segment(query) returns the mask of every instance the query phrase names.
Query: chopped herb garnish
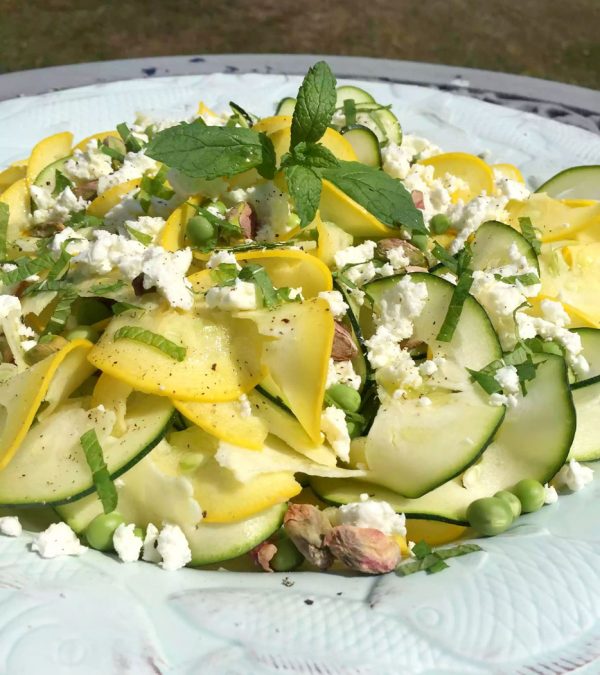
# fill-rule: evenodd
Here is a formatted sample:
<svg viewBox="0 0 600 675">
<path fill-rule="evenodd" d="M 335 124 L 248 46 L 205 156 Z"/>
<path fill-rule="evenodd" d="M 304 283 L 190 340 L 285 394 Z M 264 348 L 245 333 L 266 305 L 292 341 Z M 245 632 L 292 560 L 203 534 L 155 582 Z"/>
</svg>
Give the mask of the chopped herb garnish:
<svg viewBox="0 0 600 675">
<path fill-rule="evenodd" d="M 145 311 L 144 308 L 125 302 L 116 302 L 110 307 L 114 315 L 118 315 L 124 313 L 124 312 L 133 310 L 142 312 Z"/>
<path fill-rule="evenodd" d="M 72 214 L 69 221 L 69 226 L 76 230 L 89 227 L 95 229 L 102 228 L 104 225 L 104 219 L 87 214 L 83 211 Z"/>
<path fill-rule="evenodd" d="M 100 144 L 100 151 L 104 154 L 121 163 L 124 161 L 124 154 L 115 148 L 108 146 L 104 144 Z"/>
<path fill-rule="evenodd" d="M 122 280 L 115 281 L 117 282 L 106 284 L 98 284 L 89 288 L 89 292 L 93 293 L 94 295 L 103 296 L 116 292 L 127 286 L 126 282 Z"/>
<path fill-rule="evenodd" d="M 123 123 L 117 125 L 116 129 L 124 143 L 128 151 L 134 152 L 138 152 L 142 149 L 142 145 L 139 140 L 135 137 L 129 128 L 127 124 Z"/>
<path fill-rule="evenodd" d="M 3 202 L 0 202 L 0 260 L 5 260 L 7 253 L 7 246 L 8 228 L 10 213 L 9 205 Z"/>
<path fill-rule="evenodd" d="M 356 116 L 357 112 L 356 109 L 356 105 L 353 99 L 345 99 L 343 103 L 343 107 L 344 113 L 346 120 L 346 126 L 351 126 L 356 124 Z"/>
<path fill-rule="evenodd" d="M 161 351 L 168 356 L 179 362 L 184 360 L 187 352 L 187 348 L 178 345 L 165 337 L 142 328 L 134 326 L 121 326 L 113 335 L 113 340 L 116 341 L 123 339 L 128 339 L 142 343 L 155 348 Z"/>
<path fill-rule="evenodd" d="M 70 264 L 70 262 L 73 256 L 67 252 L 67 246 L 70 240 L 68 240 L 63 244 L 59 255 L 55 262 L 48 272 L 48 280 L 51 281 L 62 278 L 68 271 Z"/>
<path fill-rule="evenodd" d="M 280 299 L 265 268 L 256 264 L 250 263 L 244 267 L 239 273 L 240 280 L 254 283 L 260 292 L 264 306 L 269 309 L 273 308 L 280 303 Z"/>
<path fill-rule="evenodd" d="M 413 547 L 412 551 L 417 559 L 400 564 L 396 569 L 396 573 L 401 576 L 405 576 L 422 571 L 432 574 L 439 572 L 449 567 L 444 561 L 451 558 L 466 555 L 470 553 L 482 551 L 483 549 L 475 544 L 462 544 L 447 548 L 439 548 L 433 549 L 424 542 L 420 542 Z"/>
<path fill-rule="evenodd" d="M 503 276 L 499 274 L 494 275 L 495 279 L 510 285 L 514 285 L 518 282 L 523 286 L 529 286 L 534 285 L 540 283 L 539 277 L 534 273 L 527 273 L 519 275 Z"/>
<path fill-rule="evenodd" d="M 145 246 L 147 246 L 151 244 L 154 238 L 150 235 L 142 232 L 130 226 L 126 226 L 127 232 L 135 239 L 141 243 Z"/>
<path fill-rule="evenodd" d="M 116 488 L 108 470 L 104 457 L 102 449 L 95 430 L 91 429 L 82 435 L 80 439 L 80 443 L 86 458 L 89 467 L 92 473 L 93 482 L 105 513 L 110 513 L 116 509 L 118 501 L 118 496 Z"/>
<path fill-rule="evenodd" d="M 60 171 L 56 169 L 55 174 L 55 184 L 54 188 L 52 192 L 52 196 L 56 197 L 61 193 L 67 188 L 73 185 L 71 181 Z"/>
<path fill-rule="evenodd" d="M 481 386 L 488 395 L 501 392 L 502 388 L 494 376 L 494 374 L 487 372 L 487 368 L 477 371 L 467 368 L 467 370 L 475 382 Z"/>
<path fill-rule="evenodd" d="M 52 314 L 44 332 L 57 334 L 62 332 L 71 313 L 71 306 L 78 297 L 78 292 L 76 288 L 72 286 L 68 286 L 58 292 L 58 298 Z"/>
<path fill-rule="evenodd" d="M 10 285 L 18 283 L 33 275 L 43 271 L 51 269 L 55 262 L 55 260 L 50 253 L 46 252 L 35 258 L 25 257 L 12 261 L 18 268 L 10 271 L 4 271 L 0 270 L 0 279 L 4 285 Z"/>
<path fill-rule="evenodd" d="M 216 267 L 211 269 L 211 276 L 219 286 L 231 286 L 235 284 L 240 271 L 237 265 L 233 263 L 222 263 Z"/>
<path fill-rule="evenodd" d="M 528 242 L 531 246 L 536 254 L 538 256 L 541 252 L 541 244 L 536 234 L 535 230 L 529 217 L 519 217 L 519 226 L 523 235 Z"/>
<path fill-rule="evenodd" d="M 464 270 L 459 277 L 456 285 L 454 288 L 445 319 L 437 336 L 437 340 L 447 342 L 451 341 L 460 318 L 466 300 L 473 282 L 473 274 L 468 270 Z"/>
</svg>

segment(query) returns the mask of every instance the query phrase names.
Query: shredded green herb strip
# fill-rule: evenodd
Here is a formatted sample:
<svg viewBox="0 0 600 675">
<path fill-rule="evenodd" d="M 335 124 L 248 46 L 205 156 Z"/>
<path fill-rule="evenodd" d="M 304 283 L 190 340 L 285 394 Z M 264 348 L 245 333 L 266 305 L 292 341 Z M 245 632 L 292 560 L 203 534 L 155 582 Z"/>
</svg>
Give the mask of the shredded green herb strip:
<svg viewBox="0 0 600 675">
<path fill-rule="evenodd" d="M 505 277 L 499 274 L 494 275 L 495 279 L 508 284 L 513 285 L 518 282 L 523 286 L 529 286 L 534 285 L 540 283 L 539 277 L 534 273 L 526 273 L 519 275 L 514 275 Z"/>
<path fill-rule="evenodd" d="M 356 105 L 353 99 L 345 99 L 343 103 L 343 108 L 347 126 L 351 126 L 356 124 Z"/>
<path fill-rule="evenodd" d="M 260 292 L 262 297 L 264 306 L 269 309 L 274 307 L 281 301 L 277 291 L 274 287 L 270 278 L 264 267 L 256 264 L 248 264 L 239 272 L 239 278 L 244 281 L 248 281 L 254 283 Z"/>
<path fill-rule="evenodd" d="M 440 548 L 432 549 L 426 542 L 422 541 L 413 547 L 412 552 L 416 558 L 416 560 L 400 564 L 396 569 L 396 573 L 401 576 L 407 576 L 419 572 L 424 571 L 428 574 L 438 573 L 449 566 L 445 561 L 450 558 L 466 555 L 470 553 L 479 552 L 483 550 L 481 547 L 475 544 L 463 544 L 448 548 Z"/>
<path fill-rule="evenodd" d="M 116 488 L 112 480 L 105 461 L 102 449 L 95 430 L 91 429 L 85 433 L 80 438 L 80 443 L 86 458 L 89 467 L 92 473 L 93 482 L 105 513 L 110 513 L 116 509 L 118 501 L 118 496 Z"/>
<path fill-rule="evenodd" d="M 71 187 L 73 184 L 62 172 L 57 169 L 55 172 L 55 184 L 54 188 L 51 195 L 55 197 L 64 191 L 67 187 Z"/>
<path fill-rule="evenodd" d="M 130 226 L 126 226 L 127 232 L 135 239 L 141 243 L 145 246 L 147 246 L 151 244 L 153 240 L 152 236 L 144 233 Z"/>
<path fill-rule="evenodd" d="M 4 260 L 6 258 L 7 250 L 7 244 L 8 228 L 10 213 L 10 209 L 9 205 L 3 202 L 0 202 L 0 260 Z"/>
<path fill-rule="evenodd" d="M 138 311 L 145 312 L 144 308 L 125 302 L 116 302 L 110 307 L 114 315 L 118 315 L 124 313 L 124 312 L 133 310 Z"/>
<path fill-rule="evenodd" d="M 465 270 L 460 276 L 454 289 L 450 302 L 446 316 L 438 334 L 437 339 L 444 342 L 450 342 L 457 326 L 466 300 L 473 282 L 473 275 L 469 270 Z"/>
<path fill-rule="evenodd" d="M 68 253 L 66 248 L 70 240 L 68 240 L 63 245 L 59 255 L 55 262 L 48 272 L 48 280 L 53 281 L 62 278 L 68 271 L 72 255 Z"/>
<path fill-rule="evenodd" d="M 72 214 L 69 221 L 69 226 L 76 230 L 84 228 L 92 228 L 96 229 L 104 227 L 104 219 L 87 214 L 83 211 Z"/>
<path fill-rule="evenodd" d="M 56 334 L 62 332 L 71 313 L 71 306 L 78 297 L 78 292 L 76 288 L 72 286 L 68 286 L 58 293 L 58 300 L 51 317 L 44 332 Z"/>
<path fill-rule="evenodd" d="M 158 349 L 168 356 L 179 362 L 184 361 L 188 348 L 180 346 L 164 337 L 151 331 L 134 326 L 122 326 L 113 334 L 113 340 L 128 339 L 136 341 Z"/>
<path fill-rule="evenodd" d="M 488 395 L 501 392 L 502 388 L 493 375 L 485 370 L 477 371 L 466 368 L 474 381 L 481 386 Z"/>
<path fill-rule="evenodd" d="M 122 123 L 117 125 L 116 129 L 126 146 L 127 150 L 134 152 L 138 152 L 142 149 L 142 145 L 138 139 L 134 136 L 126 123 Z"/>
<path fill-rule="evenodd" d="M 537 236 L 531 220 L 529 217 L 519 217 L 519 226 L 523 235 L 528 242 L 532 247 L 537 256 L 541 253 L 541 244 Z"/>
<path fill-rule="evenodd" d="M 89 292 L 93 293 L 95 295 L 102 296 L 109 293 L 113 293 L 120 290 L 124 287 L 127 286 L 126 282 L 122 280 L 119 280 L 113 283 L 102 284 L 98 284 L 89 288 Z"/>
<path fill-rule="evenodd" d="M 51 269 L 55 263 L 55 260 L 50 253 L 44 253 L 35 258 L 23 257 L 18 259 L 13 262 L 17 268 L 10 271 L 0 271 L 0 279 L 4 285 L 10 285 L 18 283 L 33 275 L 43 271 Z"/>
</svg>

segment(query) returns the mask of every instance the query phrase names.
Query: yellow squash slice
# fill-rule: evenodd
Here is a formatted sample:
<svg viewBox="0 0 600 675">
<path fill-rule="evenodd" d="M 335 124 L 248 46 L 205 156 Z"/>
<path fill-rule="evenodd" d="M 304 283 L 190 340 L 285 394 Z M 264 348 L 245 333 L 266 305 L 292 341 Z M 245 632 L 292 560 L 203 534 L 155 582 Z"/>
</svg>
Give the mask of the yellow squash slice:
<svg viewBox="0 0 600 675">
<path fill-rule="evenodd" d="M 246 415 L 242 404 L 239 399 L 235 401 L 216 403 L 189 402 L 173 400 L 176 409 L 192 422 L 215 437 L 226 442 L 246 447 L 252 450 L 260 450 L 268 433 L 268 427 L 262 419 L 253 413 Z"/>
<path fill-rule="evenodd" d="M 213 311 L 200 307 L 189 313 L 180 313 L 176 310 L 150 309 L 141 314 L 126 312 L 113 319 L 89 356 L 91 363 L 101 370 L 143 392 L 185 401 L 218 402 L 235 400 L 252 389 L 262 379 L 261 356 L 262 341 L 253 322 L 234 318 L 228 312 Z M 186 349 L 185 358 L 180 362 L 156 348 L 130 339 L 113 340 L 113 336 L 118 329 L 125 326 L 133 326 L 157 334 Z"/>
<path fill-rule="evenodd" d="M 316 220 L 318 235 L 318 245 L 317 254 L 319 258 L 326 266 L 333 267 L 335 262 L 334 258 L 336 253 L 340 250 L 353 245 L 353 236 L 337 225 L 331 222 L 322 221 L 318 212 Z"/>
<path fill-rule="evenodd" d="M 584 230 L 600 223 L 600 203 L 595 202 L 591 205 L 581 205 L 572 206 L 562 201 L 553 199 L 544 193 L 532 194 L 529 199 L 522 201 L 511 200 L 506 207 L 509 214 L 509 224 L 518 229 L 520 217 L 529 217 L 533 225 L 541 234 L 541 242 L 552 242 L 572 238 Z"/>
<path fill-rule="evenodd" d="M 105 217 L 108 212 L 118 204 L 119 204 L 125 195 L 139 187 L 141 183 L 142 178 L 136 178 L 114 186 L 110 188 L 93 200 L 87 209 L 87 213 L 93 216 L 101 218 Z"/>
<path fill-rule="evenodd" d="M 92 406 L 96 407 L 101 405 L 115 413 L 115 423 L 111 433 L 114 437 L 121 437 L 127 430 L 126 414 L 127 412 L 127 401 L 133 390 L 131 386 L 103 372 L 98 379 L 92 395 Z"/>
<path fill-rule="evenodd" d="M 27 163 L 26 159 L 23 163 L 19 162 L 11 164 L 9 167 L 0 172 L 0 195 L 10 187 L 13 183 L 26 177 L 27 169 Z"/>
<path fill-rule="evenodd" d="M 167 220 L 159 238 L 159 244 L 167 250 L 173 252 L 185 247 L 185 234 L 187 222 L 194 213 L 194 209 L 191 203 L 197 203 L 197 198 L 190 198 L 187 202 L 181 205 L 174 210 Z"/>
<path fill-rule="evenodd" d="M 61 132 L 45 138 L 35 145 L 28 161 L 26 177 L 29 183 L 33 183 L 41 171 L 50 164 L 71 154 L 71 149 L 73 141 L 73 135 L 69 132 Z"/>
<path fill-rule="evenodd" d="M 320 443 L 320 419 L 334 330 L 333 316 L 326 301 L 316 298 L 302 303 L 287 303 L 273 310 L 245 312 L 245 316 L 255 321 L 261 334 L 272 339 L 264 344 L 263 361 L 271 377 L 281 392 L 286 403 L 313 442 Z"/>
<path fill-rule="evenodd" d="M 439 154 L 427 159 L 419 160 L 419 164 L 434 167 L 434 177 L 442 179 L 446 174 L 454 175 L 467 183 L 468 189 L 459 191 L 452 196 L 454 200 L 462 199 L 464 201 L 469 201 L 484 191 L 489 195 L 493 193 L 494 187 L 494 179 L 492 169 L 481 159 L 475 155 L 459 152 Z"/>
<path fill-rule="evenodd" d="M 338 159 L 348 161 L 358 161 L 352 145 L 338 132 L 331 128 L 327 128 L 325 133 L 319 142 L 334 154 Z M 289 151 L 291 139 L 291 126 L 281 128 L 270 135 L 271 140 L 273 143 L 278 163 L 279 163 L 283 155 Z"/>
<path fill-rule="evenodd" d="M 283 129 L 290 128 L 292 123 L 292 116 L 282 115 L 276 115 L 260 119 L 253 127 L 253 130 L 257 132 L 263 132 L 270 136 L 274 134 L 274 133 Z"/>
<path fill-rule="evenodd" d="M 79 359 L 78 351 L 85 357 L 91 348 L 93 344 L 85 340 L 76 340 L 71 342 L 59 351 L 34 365 L 28 369 L 8 380 L 0 383 L 0 404 L 2 412 L 2 418 L 0 436 L 0 469 L 6 467 L 18 449 L 32 424 L 40 406 L 44 400 L 58 370 L 70 354 L 74 353 L 73 358 Z M 59 388 L 55 388 L 53 396 L 55 401 Z"/>
<path fill-rule="evenodd" d="M 516 181 L 524 185 L 525 181 L 521 172 L 515 165 L 507 163 L 499 163 L 491 166 L 492 170 L 497 173 L 501 176 L 508 179 Z"/>
<path fill-rule="evenodd" d="M 302 486 L 295 480 L 293 472 L 276 470 L 270 473 L 256 476 L 244 482 L 237 480 L 230 470 L 221 467 L 215 458 L 215 449 L 212 441 L 205 439 L 202 430 L 192 428 L 171 434 L 168 440 L 173 451 L 168 454 L 164 445 L 160 451 L 152 453 L 152 460 L 163 472 L 181 476 L 181 458 L 186 457 L 191 453 L 197 455 L 199 465 L 185 474 L 192 485 L 194 497 L 202 508 L 205 522 L 221 523 L 236 522 L 260 512 L 273 505 L 282 503 L 301 492 Z M 244 451 L 256 458 L 263 453 Z"/>
<path fill-rule="evenodd" d="M 9 219 L 7 233 L 7 242 L 11 242 L 25 233 L 29 226 L 30 202 L 29 188 L 26 178 L 21 178 L 4 191 L 0 197 L 0 201 L 9 207 Z"/>
<path fill-rule="evenodd" d="M 111 137 L 116 138 L 120 138 L 119 133 L 115 130 L 110 130 L 104 132 L 96 133 L 86 137 L 82 140 L 75 146 L 74 146 L 73 150 L 85 151 L 89 142 L 97 139 L 99 145 L 104 139 Z"/>
</svg>

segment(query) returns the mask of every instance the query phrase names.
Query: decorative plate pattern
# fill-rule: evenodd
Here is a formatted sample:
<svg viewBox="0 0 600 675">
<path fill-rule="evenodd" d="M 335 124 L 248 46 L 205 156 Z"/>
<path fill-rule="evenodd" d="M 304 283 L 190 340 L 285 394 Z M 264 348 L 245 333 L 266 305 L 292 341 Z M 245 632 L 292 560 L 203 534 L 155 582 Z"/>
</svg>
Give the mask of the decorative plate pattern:
<svg viewBox="0 0 600 675">
<path fill-rule="evenodd" d="M 13 675 L 47 672 L 53 675 L 193 674 L 240 675 L 288 672 L 310 675 L 485 673 L 555 675 L 570 672 L 600 673 L 600 481 L 595 482 L 583 492 L 561 498 L 558 504 L 521 519 L 511 533 L 480 542 L 486 551 L 451 561 L 451 568 L 440 575 L 399 578 L 391 574 L 379 578 L 299 572 L 291 575 L 184 570 L 172 574 L 144 563 L 126 565 L 92 550 L 79 558 L 43 560 L 30 551 L 31 536 L 0 538 L 0 674 Z M 32 145 L 44 135 L 69 128 L 79 137 L 133 117 L 137 111 L 172 116 L 193 110 L 199 98 L 220 109 L 231 99 L 260 114 L 269 114 L 275 101 L 296 91 L 299 77 L 217 74 L 98 85 L 0 103 L 0 164 L 26 157 Z M 492 160 L 518 163 L 533 186 L 565 166 L 600 162 L 600 138 L 574 127 L 466 97 L 409 85 L 368 83 L 378 100 L 392 101 L 406 131 L 426 135 L 446 149 L 490 154 Z"/>
</svg>

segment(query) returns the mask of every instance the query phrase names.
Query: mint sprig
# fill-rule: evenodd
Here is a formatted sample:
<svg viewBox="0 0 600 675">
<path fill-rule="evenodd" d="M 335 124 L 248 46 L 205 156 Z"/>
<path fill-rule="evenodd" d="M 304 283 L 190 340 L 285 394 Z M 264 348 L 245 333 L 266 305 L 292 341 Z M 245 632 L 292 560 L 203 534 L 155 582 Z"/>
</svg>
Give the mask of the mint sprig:
<svg viewBox="0 0 600 675">
<path fill-rule="evenodd" d="M 314 219 L 319 206 L 322 188 L 322 183 L 321 179 L 313 169 L 300 165 L 296 165 L 285 167 L 284 173 L 290 194 L 294 203 L 297 214 L 300 219 L 300 226 L 305 227 L 311 223 Z"/>
<path fill-rule="evenodd" d="M 275 152 L 271 141 L 264 133 L 259 134 L 250 129 L 235 127 L 220 127 L 185 123 L 161 131 L 152 139 L 146 148 L 146 154 L 150 157 L 180 171 L 187 176 L 209 180 L 221 177 L 229 177 L 255 168 L 264 178 L 273 178 L 275 171 Z"/>
<path fill-rule="evenodd" d="M 291 147 L 293 148 L 303 141 L 314 143 L 322 137 L 334 114 L 336 102 L 336 80 L 331 70 L 326 62 L 320 61 L 310 68 L 301 85 L 298 94 L 293 116 L 291 130 Z"/>
</svg>

